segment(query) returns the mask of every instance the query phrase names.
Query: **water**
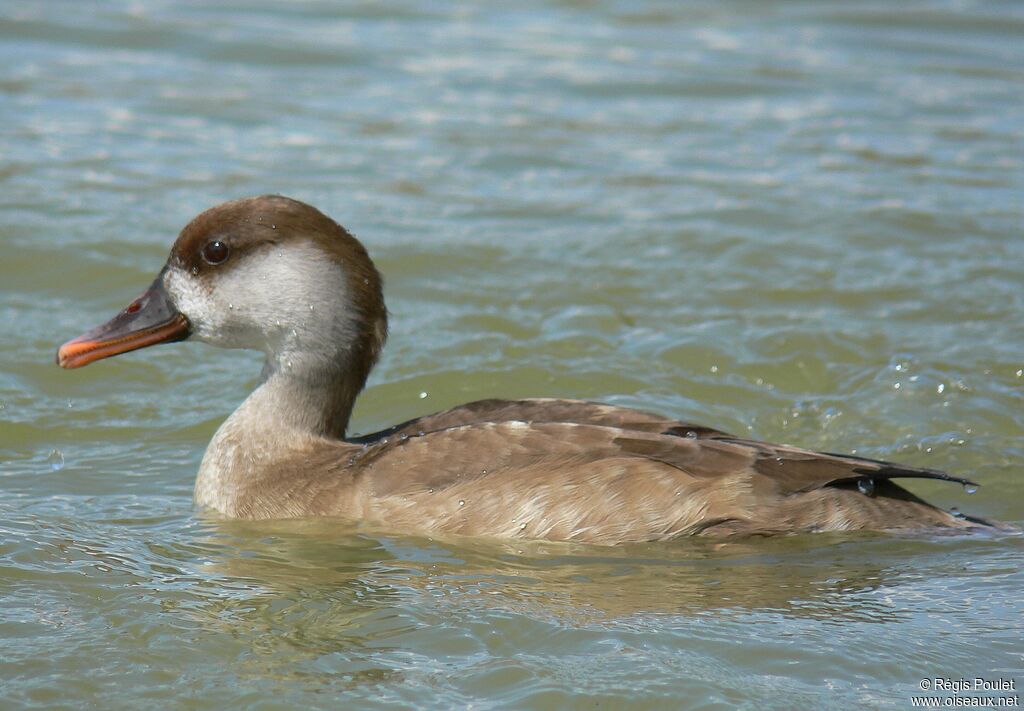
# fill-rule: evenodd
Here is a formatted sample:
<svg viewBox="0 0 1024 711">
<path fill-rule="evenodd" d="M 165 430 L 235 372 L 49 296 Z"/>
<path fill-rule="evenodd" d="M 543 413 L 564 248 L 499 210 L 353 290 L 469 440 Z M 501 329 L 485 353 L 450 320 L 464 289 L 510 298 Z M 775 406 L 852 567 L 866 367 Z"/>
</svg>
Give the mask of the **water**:
<svg viewBox="0 0 1024 711">
<path fill-rule="evenodd" d="M 1024 11 L 1019 3 L 530 2 L 476 8 L 454 3 L 154 2 L 0 2 L 0 487 L 0 697 L 5 708 L 104 707 L 263 708 L 414 707 L 433 708 L 908 708 L 922 677 L 1011 678 L 1024 684 L 1021 538 L 814 536 L 723 544 L 693 541 L 618 549 L 426 539 L 374 533 L 333 522 L 225 523 L 193 513 L 191 483 L 207 439 L 258 378 L 259 356 L 178 343 L 63 373 L 52 364 L 56 345 L 120 310 L 151 281 L 178 229 L 196 212 L 226 198 L 278 191 L 319 205 L 364 239 L 385 275 L 394 335 L 353 420 L 360 433 L 478 397 L 543 395 L 582 397 L 640 406 L 743 434 L 947 469 L 981 483 L 975 496 L 939 482 L 913 483 L 914 492 L 965 513 L 1024 523 L 1024 329 L 1024 200 Z"/>
</svg>

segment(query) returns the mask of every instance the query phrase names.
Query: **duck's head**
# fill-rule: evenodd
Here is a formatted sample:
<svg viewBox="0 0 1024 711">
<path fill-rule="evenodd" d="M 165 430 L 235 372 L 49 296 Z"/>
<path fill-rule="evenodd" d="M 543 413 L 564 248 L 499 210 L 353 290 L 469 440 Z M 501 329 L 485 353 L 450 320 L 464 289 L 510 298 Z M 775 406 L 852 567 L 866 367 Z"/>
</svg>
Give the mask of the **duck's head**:
<svg viewBox="0 0 1024 711">
<path fill-rule="evenodd" d="M 344 372 L 351 388 L 360 390 L 383 345 L 387 329 L 381 278 L 362 244 L 337 223 L 310 205 L 280 196 L 262 196 L 227 202 L 201 213 L 184 228 L 171 249 L 170 257 L 150 287 L 112 320 L 60 346 L 56 360 L 62 368 L 78 368 L 101 359 L 153 345 L 190 338 L 223 347 L 256 349 L 266 352 L 268 370 L 325 378 Z"/>
</svg>

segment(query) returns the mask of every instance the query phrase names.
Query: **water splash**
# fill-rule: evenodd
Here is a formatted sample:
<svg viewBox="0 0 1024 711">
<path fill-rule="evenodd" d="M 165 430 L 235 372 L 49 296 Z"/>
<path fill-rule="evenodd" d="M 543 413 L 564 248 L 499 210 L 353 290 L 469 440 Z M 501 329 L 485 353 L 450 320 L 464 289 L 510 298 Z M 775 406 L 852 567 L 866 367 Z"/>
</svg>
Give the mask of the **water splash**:
<svg viewBox="0 0 1024 711">
<path fill-rule="evenodd" d="M 59 471 L 65 466 L 65 457 L 59 449 L 52 449 L 46 459 L 52 471 Z"/>
</svg>

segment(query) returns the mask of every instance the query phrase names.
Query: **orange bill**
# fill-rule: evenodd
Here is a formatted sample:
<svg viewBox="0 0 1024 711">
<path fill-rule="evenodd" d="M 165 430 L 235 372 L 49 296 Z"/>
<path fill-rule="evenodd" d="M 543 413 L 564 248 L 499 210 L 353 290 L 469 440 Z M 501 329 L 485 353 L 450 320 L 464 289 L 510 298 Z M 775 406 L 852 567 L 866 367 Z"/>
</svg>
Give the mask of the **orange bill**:
<svg viewBox="0 0 1024 711">
<path fill-rule="evenodd" d="M 189 336 L 191 329 L 188 319 L 178 311 L 164 288 L 161 274 L 150 287 L 127 307 L 108 322 L 62 345 L 58 351 L 57 362 L 62 368 L 78 368 L 98 360 L 157 344 L 182 340 Z"/>
</svg>

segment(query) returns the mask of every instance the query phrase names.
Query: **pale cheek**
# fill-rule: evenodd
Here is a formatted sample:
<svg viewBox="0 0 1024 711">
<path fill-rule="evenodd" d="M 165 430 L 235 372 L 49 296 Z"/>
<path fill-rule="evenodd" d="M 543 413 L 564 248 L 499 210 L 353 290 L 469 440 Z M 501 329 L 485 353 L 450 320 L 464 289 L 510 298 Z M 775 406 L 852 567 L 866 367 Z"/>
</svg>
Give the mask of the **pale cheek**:
<svg viewBox="0 0 1024 711">
<path fill-rule="evenodd" d="M 205 281 L 180 270 L 170 270 L 165 279 L 166 287 L 178 308 L 192 323 L 194 339 L 224 348 L 246 348 L 265 350 L 276 329 L 274 324 L 280 322 L 268 300 L 271 294 L 282 292 L 272 289 L 253 289 L 253 284 L 263 284 L 263 279 L 244 266 L 218 274 L 216 279 Z"/>
<path fill-rule="evenodd" d="M 176 306 L 192 323 L 194 339 L 225 348 L 251 348 L 274 354 L 301 352 L 331 359 L 356 337 L 344 274 L 318 251 L 300 242 L 283 251 L 254 253 L 230 268 L 211 271 L 202 278 L 179 269 L 169 269 L 165 276 L 165 285 Z"/>
<path fill-rule="evenodd" d="M 223 330 L 223 312 L 219 309 L 215 295 L 204 289 L 197 279 L 177 269 L 170 269 L 165 276 L 165 287 L 172 298 L 178 310 L 188 318 L 193 328 L 193 337 L 204 342 L 217 343 Z"/>
</svg>

